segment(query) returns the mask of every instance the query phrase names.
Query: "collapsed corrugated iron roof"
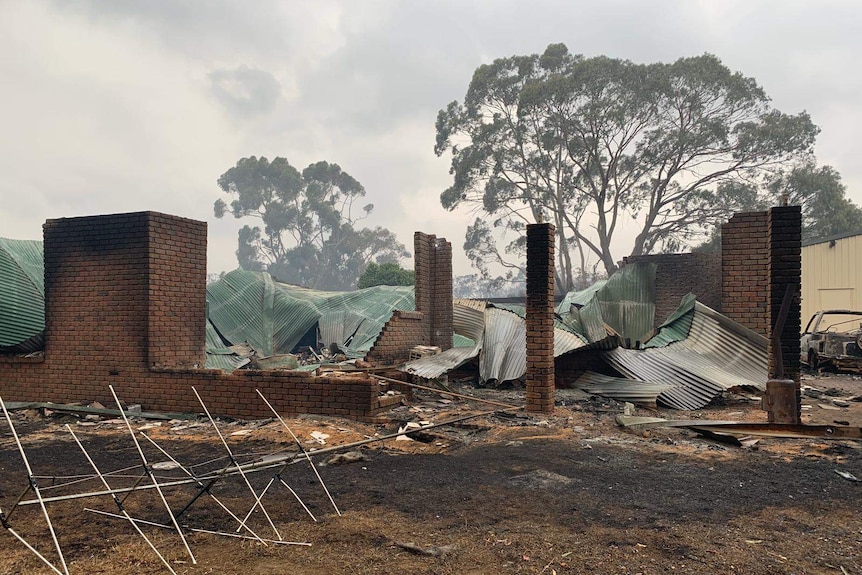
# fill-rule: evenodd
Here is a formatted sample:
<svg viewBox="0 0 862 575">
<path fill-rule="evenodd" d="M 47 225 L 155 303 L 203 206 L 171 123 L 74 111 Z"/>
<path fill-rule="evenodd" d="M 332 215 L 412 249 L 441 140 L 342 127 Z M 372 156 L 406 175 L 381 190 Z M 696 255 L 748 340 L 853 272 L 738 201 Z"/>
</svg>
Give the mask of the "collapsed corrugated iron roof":
<svg viewBox="0 0 862 575">
<path fill-rule="evenodd" d="M 474 345 L 455 347 L 440 354 L 410 361 L 401 370 L 426 378 L 436 378 L 474 358 L 479 356 L 479 375 L 482 381 L 511 381 L 519 378 L 526 373 L 526 329 L 523 306 L 493 306 L 478 300 L 458 300 L 454 301 L 453 324 L 455 332 L 472 340 Z M 566 329 L 559 321 L 555 324 L 555 357 L 588 345 L 585 339 Z"/>
<path fill-rule="evenodd" d="M 219 337 L 222 348 L 246 341 L 260 357 L 290 353 L 309 331 L 317 327 L 324 345 L 334 344 L 349 357 L 362 357 L 369 351 L 375 340 L 395 309 L 414 310 L 413 287 L 378 286 L 350 292 L 324 292 L 276 282 L 269 274 L 235 270 L 207 287 L 208 320 Z M 218 348 L 208 342 L 208 350 Z"/>
<path fill-rule="evenodd" d="M 44 305 L 44 266 L 42 242 L 29 240 L 15 240 L 0 238 L 0 318 L 0 349 L 13 353 L 26 353 L 43 348 L 43 333 L 45 328 Z"/>
<path fill-rule="evenodd" d="M 669 325 L 670 331 L 679 331 L 683 315 L 691 315 L 690 328 L 685 338 L 663 346 L 640 350 L 619 348 L 604 352 L 604 359 L 618 371 L 631 379 L 667 383 L 676 386 L 659 394 L 658 399 L 661 403 L 680 409 L 701 409 L 723 391 L 736 387 L 764 391 L 767 377 L 768 340 L 698 302 L 693 302 L 692 308 Z"/>
<path fill-rule="evenodd" d="M 558 307 L 555 325 L 555 357 L 591 349 L 602 350 L 601 358 L 625 377 L 617 378 L 595 374 L 586 375 L 579 385 L 585 385 L 590 392 L 617 398 L 659 403 L 680 409 L 700 409 L 722 392 L 734 387 L 764 390 L 767 373 L 767 339 L 701 304 L 690 294 L 683 298 L 680 306 L 657 330 L 653 328 L 655 317 L 655 264 L 639 262 L 626 266 L 610 278 L 582 291 L 569 293 Z M 484 309 L 484 329 L 475 346 L 413 361 L 404 367 L 405 371 L 424 377 L 438 377 L 472 357 L 479 356 L 479 376 L 484 381 L 505 381 L 522 377 L 526 369 L 524 308 L 519 306 L 481 307 L 471 304 L 476 314 L 471 329 L 478 330 L 478 309 Z M 467 304 L 458 301 L 456 309 Z"/>
</svg>

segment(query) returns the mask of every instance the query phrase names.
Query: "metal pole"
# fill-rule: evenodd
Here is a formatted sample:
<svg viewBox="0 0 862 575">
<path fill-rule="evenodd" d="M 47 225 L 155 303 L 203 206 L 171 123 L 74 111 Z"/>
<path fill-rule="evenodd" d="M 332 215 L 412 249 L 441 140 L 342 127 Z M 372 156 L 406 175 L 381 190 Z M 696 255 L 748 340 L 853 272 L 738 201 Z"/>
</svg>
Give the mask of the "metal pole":
<svg viewBox="0 0 862 575">
<path fill-rule="evenodd" d="M 239 532 L 242 527 L 249 519 L 271 486 L 275 480 L 275 476 L 273 476 L 262 490 L 259 495 L 255 493 L 255 500 L 252 506 L 249 510 L 245 516 L 241 521 L 241 525 L 237 528 L 235 532 Z"/>
<path fill-rule="evenodd" d="M 59 575 L 65 575 L 60 571 L 37 550 L 31 545 L 8 524 L 6 516 L 3 513 L 1 508 L 0 510 L 0 523 L 2 523 L 3 527 L 17 539 L 29 550 L 44 563 L 56 573 Z"/>
<path fill-rule="evenodd" d="M 191 471 L 181 464 L 151 438 L 141 431 L 141 435 L 146 439 L 164 455 L 190 477 L 196 480 L 199 487 L 205 487 L 203 483 L 199 481 Z M 206 493 L 226 512 L 235 520 L 247 529 L 252 536 L 266 546 L 266 542 L 261 538 L 247 525 L 243 525 L 241 520 L 206 487 Z"/>
<path fill-rule="evenodd" d="M 109 389 L 120 411 L 121 416 L 125 423 L 140 457 L 145 470 L 158 493 L 162 502 L 166 509 L 174 526 L 182 541 L 185 548 L 191 559 L 193 564 L 197 563 L 196 559 L 189 546 L 184 535 L 173 514 L 146 458 L 128 419 L 117 396 L 113 386 L 109 385 Z"/>
<path fill-rule="evenodd" d="M 172 567 L 154 545 L 146 536 L 127 512 L 124 507 L 123 503 L 115 493 L 111 495 L 118 509 L 122 514 L 132 525 L 136 531 L 146 542 L 172 574 L 177 575 Z M 66 424 L 68 430 L 106 489 L 111 489 L 106 480 L 70 426 Z"/>
<path fill-rule="evenodd" d="M 467 415 L 413 429 L 409 429 L 394 433 L 340 445 L 309 451 L 309 455 L 317 456 L 353 448 L 402 436 L 408 436 L 428 430 L 460 422 L 501 412 L 513 411 L 524 409 L 519 406 L 511 406 L 505 409 L 499 409 Z M 243 471 L 251 473 L 276 468 L 286 464 L 291 464 L 295 462 L 297 453 L 248 463 L 239 466 L 235 463 L 231 466 L 223 468 L 213 475 L 201 476 L 198 481 L 211 481 L 225 476 L 236 475 Z M 99 496 L 114 493 L 126 493 L 133 490 L 129 488 L 117 488 L 110 491 L 99 491 L 44 498 L 45 503 Z M 161 487 L 173 487 L 194 484 L 196 480 L 189 478 L 174 481 L 161 483 Z M 37 499 L 20 501 L 20 505 L 32 505 L 38 503 Z M 141 485 L 134 490 L 145 490 L 156 488 L 155 485 Z"/>
<path fill-rule="evenodd" d="M 316 518 L 304 503 L 297 493 L 285 482 L 281 476 L 281 474 L 289 463 L 285 463 L 272 477 L 263 490 L 251 508 L 246 515 L 244 521 L 247 521 L 269 489 L 275 481 L 277 479 L 287 488 L 313 520 L 317 522 Z"/>
<path fill-rule="evenodd" d="M 0 405 L 12 433 L 13 437 L 26 468 L 30 485 L 35 493 L 38 500 L 60 559 L 65 575 L 68 575 L 68 569 L 54 529 L 49 516 L 39 488 L 24 450 L 2 397 L 0 397 Z"/>
<path fill-rule="evenodd" d="M 317 522 L 317 520 L 295 491 L 286 483 L 279 473 L 277 476 L 282 485 L 288 489 L 294 496 L 300 504 L 313 520 L 313 521 Z"/>
<path fill-rule="evenodd" d="M 194 386 L 191 387 L 198 400 L 227 452 L 231 461 L 239 472 L 251 493 L 256 497 L 259 503 L 260 500 L 244 472 L 235 459 L 233 454 L 205 404 Z M 283 540 L 281 536 L 271 519 L 264 506 L 260 504 L 261 509 L 274 532 L 279 540 Z"/>
<path fill-rule="evenodd" d="M 250 540 L 256 540 L 255 538 L 247 536 L 202 529 L 185 526 L 188 531 L 205 533 L 228 537 Z M 313 544 L 306 542 L 294 542 L 282 540 L 281 541 L 265 539 L 264 542 L 281 545 L 311 546 Z M 165 529 L 173 529 L 171 525 L 161 524 L 140 519 L 133 519 L 135 522 Z M 123 516 L 107 512 L 88 508 L 84 508 L 85 511 L 110 517 L 119 518 Z"/>
<path fill-rule="evenodd" d="M 308 462 L 310 466 L 339 517 L 341 513 L 317 469 L 304 447 L 288 425 L 271 404 L 260 391 L 256 389 L 257 393 L 283 426 L 289 433 L 295 442 L 297 446 Z"/>
</svg>

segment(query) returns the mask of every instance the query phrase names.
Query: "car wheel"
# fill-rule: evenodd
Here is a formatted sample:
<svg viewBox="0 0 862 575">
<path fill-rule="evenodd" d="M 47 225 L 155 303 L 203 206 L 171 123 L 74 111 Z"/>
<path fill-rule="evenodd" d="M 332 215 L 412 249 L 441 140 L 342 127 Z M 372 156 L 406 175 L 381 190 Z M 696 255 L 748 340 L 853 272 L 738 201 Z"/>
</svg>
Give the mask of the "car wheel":
<svg viewBox="0 0 862 575">
<path fill-rule="evenodd" d="M 819 369 L 819 359 L 816 353 L 813 349 L 810 349 L 808 353 L 808 363 L 810 368 L 815 371 Z"/>
</svg>

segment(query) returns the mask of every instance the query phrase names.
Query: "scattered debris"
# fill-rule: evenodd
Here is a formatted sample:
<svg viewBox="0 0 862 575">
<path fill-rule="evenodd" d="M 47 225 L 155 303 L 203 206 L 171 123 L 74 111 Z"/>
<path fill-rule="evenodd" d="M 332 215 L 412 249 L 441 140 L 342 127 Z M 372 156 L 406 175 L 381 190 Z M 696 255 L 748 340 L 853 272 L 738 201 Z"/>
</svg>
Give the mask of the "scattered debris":
<svg viewBox="0 0 862 575">
<path fill-rule="evenodd" d="M 368 457 L 360 451 L 355 450 L 339 454 L 334 455 L 318 465 L 318 467 L 346 464 L 363 461 L 367 461 Z"/>
<path fill-rule="evenodd" d="M 327 440 L 331 435 L 318 431 L 311 431 L 310 435 L 317 443 L 321 445 L 325 445 Z"/>
<path fill-rule="evenodd" d="M 835 470 L 836 474 L 845 479 L 852 482 L 862 482 L 862 481 L 854 475 L 852 473 L 840 470 Z"/>
</svg>

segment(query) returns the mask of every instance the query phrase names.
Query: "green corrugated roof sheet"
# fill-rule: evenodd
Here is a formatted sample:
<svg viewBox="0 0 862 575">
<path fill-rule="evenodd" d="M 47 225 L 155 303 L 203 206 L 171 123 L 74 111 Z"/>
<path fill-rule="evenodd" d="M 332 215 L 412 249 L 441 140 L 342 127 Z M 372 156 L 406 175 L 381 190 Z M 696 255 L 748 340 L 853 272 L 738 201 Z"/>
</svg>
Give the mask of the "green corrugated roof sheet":
<svg viewBox="0 0 862 575">
<path fill-rule="evenodd" d="M 308 331 L 320 325 L 322 335 L 334 339 L 323 344 L 335 343 L 350 357 L 361 357 L 368 351 L 395 309 L 410 311 L 415 307 L 412 287 L 379 286 L 350 292 L 324 292 L 276 282 L 267 274 L 239 270 L 229 273 L 207 288 L 209 320 L 217 331 L 231 344 L 248 342 L 260 356 L 290 353 Z"/>
<path fill-rule="evenodd" d="M 696 300 L 696 296 L 690 293 L 683 297 L 679 306 L 658 329 L 658 333 L 643 347 L 649 348 L 658 347 L 664 347 L 672 343 L 684 340 L 688 337 L 693 322 Z"/>
<path fill-rule="evenodd" d="M 43 332 L 45 327 L 44 306 L 44 267 L 42 241 L 16 240 L 0 238 L 0 316 L 0 347 L 11 347 L 21 343 Z"/>
<path fill-rule="evenodd" d="M 568 293 L 556 310 L 567 330 L 579 335 L 589 343 L 594 343 L 605 340 L 608 336 L 605 323 L 624 339 L 628 338 L 633 343 L 646 341 L 653 335 L 654 329 L 655 305 L 654 301 L 656 266 L 651 263 L 639 262 L 625 266 L 608 279 L 600 281 L 585 290 Z"/>
</svg>

